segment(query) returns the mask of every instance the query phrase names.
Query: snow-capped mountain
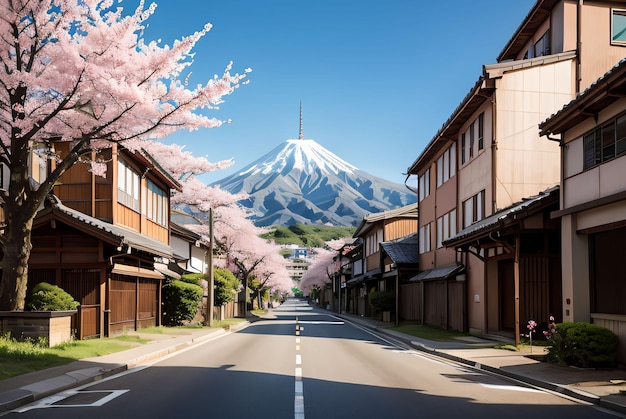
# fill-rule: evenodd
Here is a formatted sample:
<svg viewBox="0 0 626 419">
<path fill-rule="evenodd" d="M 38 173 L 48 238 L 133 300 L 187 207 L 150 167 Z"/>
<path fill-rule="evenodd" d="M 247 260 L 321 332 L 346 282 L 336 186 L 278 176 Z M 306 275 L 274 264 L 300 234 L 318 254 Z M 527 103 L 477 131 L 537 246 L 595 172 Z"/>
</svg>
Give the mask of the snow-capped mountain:
<svg viewBox="0 0 626 419">
<path fill-rule="evenodd" d="M 365 215 L 384 211 L 407 205 L 416 201 L 416 196 L 403 185 L 385 180 L 369 174 L 346 162 L 313 140 L 308 139 L 288 140 L 246 167 L 241 171 L 211 184 L 233 193 L 243 192 L 248 194 L 250 199 L 240 202 L 253 211 L 255 224 L 259 226 L 290 225 L 295 223 L 312 224 L 329 224 L 343 226 L 358 225 Z"/>
</svg>

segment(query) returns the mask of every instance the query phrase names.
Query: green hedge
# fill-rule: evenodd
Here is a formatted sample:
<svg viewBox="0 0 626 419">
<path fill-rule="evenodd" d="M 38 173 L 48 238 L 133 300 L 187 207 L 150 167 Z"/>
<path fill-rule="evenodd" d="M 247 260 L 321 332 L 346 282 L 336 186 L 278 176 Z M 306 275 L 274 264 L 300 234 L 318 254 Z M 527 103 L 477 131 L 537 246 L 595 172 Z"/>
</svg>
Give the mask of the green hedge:
<svg viewBox="0 0 626 419">
<path fill-rule="evenodd" d="M 238 289 L 240 285 L 240 281 L 236 278 L 232 272 L 226 269 L 218 268 L 214 268 L 214 306 L 221 306 L 226 304 L 229 302 L 234 301 Z"/>
<path fill-rule="evenodd" d="M 618 336 L 610 330 L 587 322 L 567 322 L 556 325 L 556 333 L 548 337 L 549 346 L 547 357 L 549 362 L 585 368 L 606 367 L 615 367 L 617 362 Z"/>
<path fill-rule="evenodd" d="M 163 299 L 163 324 L 166 326 L 180 326 L 189 321 L 193 320 L 197 312 L 203 296 L 203 290 L 201 286 L 179 280 L 175 280 L 163 285 L 162 295 Z"/>
<path fill-rule="evenodd" d="M 34 311 L 54 311 L 75 310 L 80 304 L 79 302 L 74 300 L 72 296 L 61 288 L 57 286 L 44 282 L 36 284 L 33 289 L 26 304 L 27 310 Z"/>
<path fill-rule="evenodd" d="M 387 311 L 392 311 L 395 306 L 395 292 L 376 291 L 373 289 L 369 292 L 368 298 L 370 306 L 375 313 L 381 313 Z"/>
</svg>

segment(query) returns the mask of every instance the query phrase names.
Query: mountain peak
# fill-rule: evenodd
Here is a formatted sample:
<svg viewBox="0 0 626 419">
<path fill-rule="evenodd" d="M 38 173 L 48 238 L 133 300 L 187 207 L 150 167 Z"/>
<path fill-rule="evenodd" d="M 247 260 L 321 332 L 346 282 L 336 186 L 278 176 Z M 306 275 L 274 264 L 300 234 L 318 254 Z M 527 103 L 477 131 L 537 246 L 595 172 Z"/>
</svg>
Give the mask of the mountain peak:
<svg viewBox="0 0 626 419">
<path fill-rule="evenodd" d="M 415 195 L 402 185 L 376 177 L 360 170 L 328 150 L 314 140 L 301 138 L 288 140 L 246 167 L 239 172 L 212 184 L 232 193 L 243 192 L 249 194 L 249 199 L 241 203 L 255 213 L 255 223 L 260 226 L 281 225 L 288 225 L 296 223 L 313 224 L 329 224 L 343 226 L 357 225 L 365 215 L 392 209 L 407 205 L 416 201 Z"/>
</svg>

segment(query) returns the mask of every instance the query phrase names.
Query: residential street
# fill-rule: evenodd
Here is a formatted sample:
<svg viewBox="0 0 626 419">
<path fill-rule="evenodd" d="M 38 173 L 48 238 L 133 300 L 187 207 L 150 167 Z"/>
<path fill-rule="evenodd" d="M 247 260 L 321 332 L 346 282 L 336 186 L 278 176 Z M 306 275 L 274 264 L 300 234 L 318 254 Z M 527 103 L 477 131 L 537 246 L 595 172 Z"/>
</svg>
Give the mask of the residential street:
<svg viewBox="0 0 626 419">
<path fill-rule="evenodd" d="M 244 329 L 173 354 L 149 366 L 137 368 L 98 383 L 48 398 L 5 416 L 11 418 L 163 418 L 186 417 L 253 418 L 372 418 L 461 417 L 482 418 L 497 415 L 513 418 L 544 417 L 592 418 L 615 417 L 610 413 L 548 393 L 515 385 L 511 382 L 406 349 L 321 310 L 314 309 L 303 301 L 293 299 L 273 311 L 277 318 L 256 322 Z"/>
</svg>

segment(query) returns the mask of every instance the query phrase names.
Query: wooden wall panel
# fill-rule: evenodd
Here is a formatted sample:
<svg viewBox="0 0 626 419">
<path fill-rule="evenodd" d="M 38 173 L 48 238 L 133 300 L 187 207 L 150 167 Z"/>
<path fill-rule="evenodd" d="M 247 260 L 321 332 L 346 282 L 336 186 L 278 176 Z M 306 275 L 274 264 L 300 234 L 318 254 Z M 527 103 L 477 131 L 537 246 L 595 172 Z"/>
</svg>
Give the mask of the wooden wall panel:
<svg viewBox="0 0 626 419">
<path fill-rule="evenodd" d="M 520 328 L 524 331 L 529 320 L 534 320 L 538 323 L 547 322 L 549 315 L 549 300 L 550 296 L 549 289 L 550 276 L 549 261 L 548 257 L 542 256 L 521 256 L 520 261 Z"/>
<path fill-rule="evenodd" d="M 139 279 L 138 288 L 138 319 L 142 319 L 155 318 L 157 314 L 158 290 L 158 284 L 156 280 Z"/>
<path fill-rule="evenodd" d="M 391 220 L 385 224 L 385 230 L 384 237 L 385 241 L 393 240 L 407 236 L 411 234 L 417 233 L 418 227 L 417 218 L 413 219 L 403 219 Z"/>
<path fill-rule="evenodd" d="M 422 285 L 418 283 L 417 283 L 400 286 L 399 297 L 399 317 L 401 320 L 414 321 L 421 321 L 422 309 Z"/>
<path fill-rule="evenodd" d="M 132 229 L 136 231 L 140 231 L 140 214 L 125 206 L 118 203 L 115 210 L 117 215 L 115 224 L 122 225 Z"/>
<path fill-rule="evenodd" d="M 447 316 L 446 285 L 446 281 L 434 281 L 432 282 L 425 282 L 425 295 L 424 302 L 425 306 L 424 315 L 424 322 L 430 325 L 443 328 L 447 328 Z"/>
<path fill-rule="evenodd" d="M 143 233 L 152 238 L 169 245 L 169 230 L 162 226 L 149 220 L 146 220 L 146 229 Z"/>
<path fill-rule="evenodd" d="M 465 309 L 466 305 L 465 290 L 465 284 L 462 282 L 457 282 L 447 281 L 448 291 L 448 324 L 447 328 L 450 330 L 461 331 L 461 332 L 465 331 Z"/>
<path fill-rule="evenodd" d="M 366 263 L 367 271 L 370 271 L 380 267 L 380 252 L 377 252 L 373 254 L 366 257 Z"/>
</svg>

